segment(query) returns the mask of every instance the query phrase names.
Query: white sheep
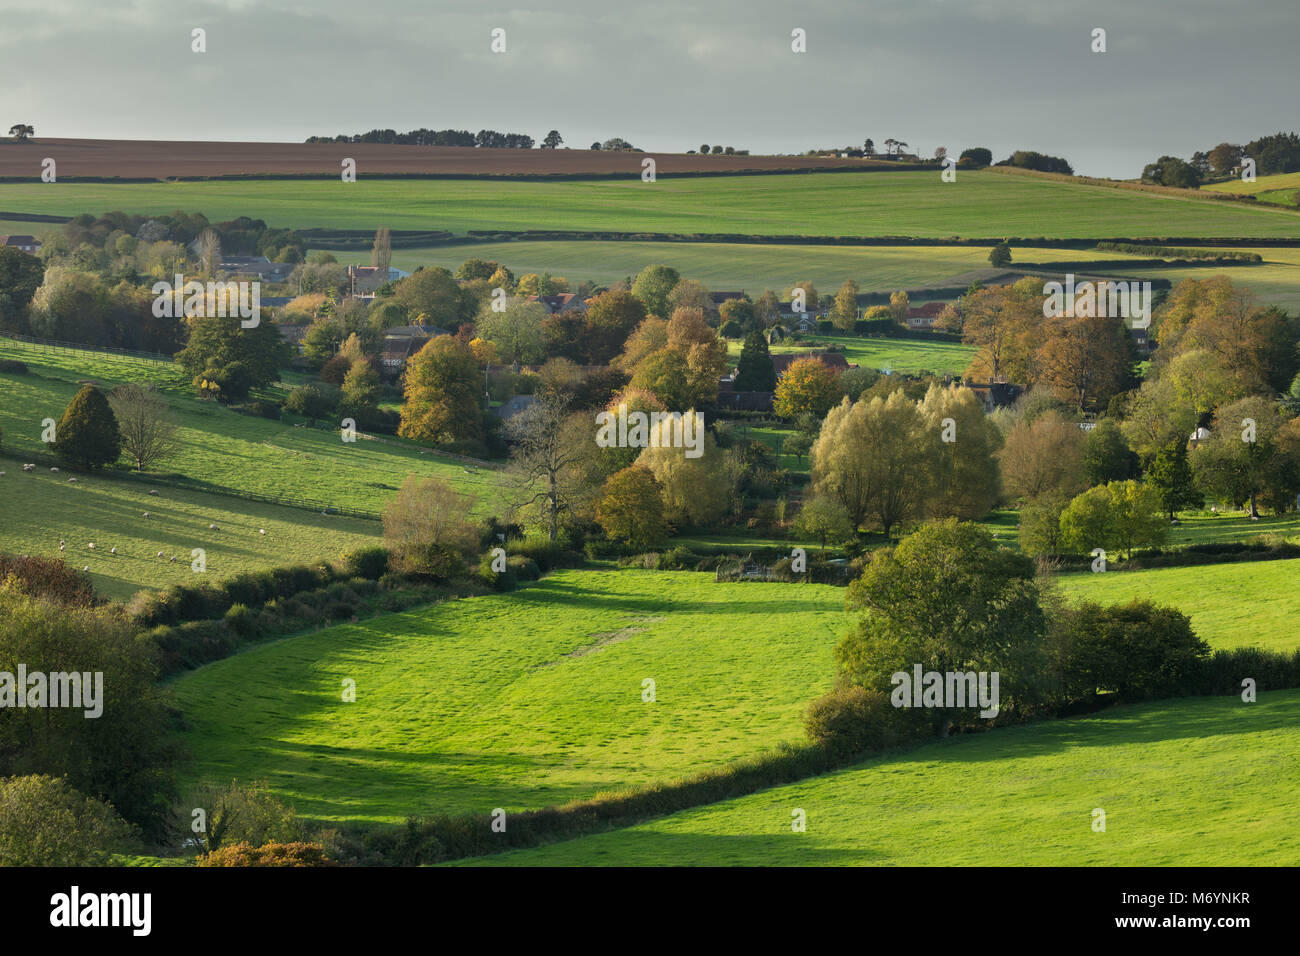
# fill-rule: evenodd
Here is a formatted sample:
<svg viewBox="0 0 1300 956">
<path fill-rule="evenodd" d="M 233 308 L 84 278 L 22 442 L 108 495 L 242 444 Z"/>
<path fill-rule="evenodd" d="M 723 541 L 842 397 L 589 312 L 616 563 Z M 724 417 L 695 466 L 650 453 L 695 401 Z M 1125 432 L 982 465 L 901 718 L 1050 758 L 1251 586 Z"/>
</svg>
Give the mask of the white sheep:
<svg viewBox="0 0 1300 956">
<path fill-rule="evenodd" d="M 95 549 L 95 544 L 92 542 L 87 545 L 88 549 L 93 550 Z"/>
<path fill-rule="evenodd" d="M 58 467 L 51 467 L 50 470 L 52 473 L 56 473 L 60 471 Z"/>
<path fill-rule="evenodd" d="M 58 549 L 62 552 L 66 550 L 66 546 L 62 543 L 61 542 Z"/>
<path fill-rule="evenodd" d="M 70 477 L 68 480 L 69 483 L 75 483 L 79 480 L 75 477 Z"/>
<path fill-rule="evenodd" d="M 116 547 L 112 547 L 110 550 L 110 553 L 116 555 L 117 551 Z"/>
<path fill-rule="evenodd" d="M 142 517 L 146 519 L 150 517 L 150 513 L 146 511 L 142 513 Z"/>
<path fill-rule="evenodd" d="M 86 572 L 90 571 L 89 570 L 89 566 L 87 565 L 83 567 L 83 571 Z"/>
<path fill-rule="evenodd" d="M 170 563 L 175 563 L 177 559 L 176 559 L 175 555 L 170 558 Z"/>
<path fill-rule="evenodd" d="M 218 530 L 217 526 L 214 522 L 209 524 L 209 529 L 212 530 Z"/>
<path fill-rule="evenodd" d="M 259 529 L 259 534 L 261 535 L 265 535 L 268 533 L 263 529 Z"/>
<path fill-rule="evenodd" d="M 164 556 L 164 552 L 162 551 L 158 551 L 156 557 L 160 558 Z"/>
<path fill-rule="evenodd" d="M 149 490 L 148 494 L 154 496 L 156 496 L 160 493 L 156 490 Z"/>
</svg>

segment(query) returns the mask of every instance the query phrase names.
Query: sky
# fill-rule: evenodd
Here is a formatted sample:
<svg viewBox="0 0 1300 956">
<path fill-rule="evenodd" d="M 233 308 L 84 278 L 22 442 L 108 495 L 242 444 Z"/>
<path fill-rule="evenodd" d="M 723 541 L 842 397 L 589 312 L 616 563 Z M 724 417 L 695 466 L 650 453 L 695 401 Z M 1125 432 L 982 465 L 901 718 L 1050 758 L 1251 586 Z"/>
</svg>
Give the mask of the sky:
<svg viewBox="0 0 1300 956">
<path fill-rule="evenodd" d="M 298 4 L 265 0 L 0 0 L 0 131 L 22 121 L 46 137 L 294 142 L 315 134 L 360 133 L 372 128 L 488 128 L 542 137 L 554 127 L 574 149 L 617 135 L 648 151 L 682 152 L 707 141 L 760 153 L 792 153 L 900 139 L 922 155 L 986 145 L 999 159 L 1020 148 L 1066 157 L 1079 174 L 1131 179 L 1153 160 L 1296 128 L 1300 3 L 1295 0 L 828 0 L 695 0 L 566 0 L 515 4 L 478 0 L 315 0 Z M 191 50 L 193 29 L 206 30 L 206 53 Z M 505 53 L 491 52 L 493 29 L 505 30 Z M 806 32 L 806 53 L 793 53 L 791 32 Z M 1091 52 L 1096 28 L 1106 30 L 1106 52 Z"/>
</svg>

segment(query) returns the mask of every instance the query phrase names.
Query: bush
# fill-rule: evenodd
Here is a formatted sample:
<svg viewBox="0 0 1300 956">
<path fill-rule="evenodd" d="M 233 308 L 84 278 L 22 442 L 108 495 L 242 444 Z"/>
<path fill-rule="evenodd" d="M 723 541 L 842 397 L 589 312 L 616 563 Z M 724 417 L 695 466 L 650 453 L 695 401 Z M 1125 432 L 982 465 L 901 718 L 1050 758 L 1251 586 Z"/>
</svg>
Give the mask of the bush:
<svg viewBox="0 0 1300 956">
<path fill-rule="evenodd" d="M 252 414 L 268 419 L 277 421 L 281 419 L 282 415 L 281 408 L 278 404 L 259 400 L 250 403 L 246 406 Z"/>
<path fill-rule="evenodd" d="M 879 751 L 919 739 L 926 734 L 923 728 L 908 720 L 907 711 L 892 706 L 888 694 L 855 686 L 842 686 L 811 702 L 806 715 L 805 725 L 811 739 L 838 758 L 846 758 Z"/>
<path fill-rule="evenodd" d="M 1209 645 L 1196 636 L 1186 615 L 1173 608 L 1157 606 L 1147 601 L 1135 600 L 1129 604 L 1104 607 L 1087 601 L 1066 612 L 1071 645 L 1063 668 L 1071 685 L 1066 688 L 1069 697 L 1091 698 L 1095 690 L 1114 691 L 1125 702 L 1189 695 L 1197 692 L 1204 685 Z"/>
<path fill-rule="evenodd" d="M 256 848 L 246 843 L 239 843 L 224 847 L 199 857 L 195 864 L 200 867 L 318 867 L 339 866 L 337 862 L 327 857 L 324 847 L 316 843 L 268 843 Z"/>
<path fill-rule="evenodd" d="M 357 549 L 345 556 L 343 560 L 343 568 L 349 576 L 368 580 L 377 581 L 387 572 L 389 564 L 389 555 L 387 549 L 381 546 Z"/>
<path fill-rule="evenodd" d="M 223 620 L 227 628 L 237 636 L 246 640 L 259 636 L 261 619 L 259 613 L 251 610 L 243 604 L 235 603 L 225 614 Z"/>
<path fill-rule="evenodd" d="M 559 540 L 552 542 L 542 536 L 508 540 L 506 544 L 506 552 L 511 555 L 520 555 L 531 558 L 541 570 L 546 572 L 563 567 L 581 567 L 586 561 L 583 553 L 567 549 L 565 542 Z"/>
<path fill-rule="evenodd" d="M 130 829 L 109 804 L 85 796 L 70 786 L 65 779 L 46 775 L 31 775 L 0 779 L 0 866 L 39 866 L 43 867 L 105 865 L 112 851 L 123 849 L 130 836 Z"/>
<path fill-rule="evenodd" d="M 97 598 L 88 576 L 69 567 L 61 559 L 12 555 L 0 553 L 0 581 L 12 578 L 21 592 L 32 597 L 44 599 L 68 606 L 90 607 L 102 602 Z"/>
<path fill-rule="evenodd" d="M 1300 650 L 1289 654 L 1247 647 L 1228 650 L 1216 650 L 1204 663 L 1200 691 L 1207 694 L 1239 694 L 1243 691 L 1242 681 L 1247 678 L 1254 680 L 1256 691 L 1287 689 L 1300 686 Z"/>
</svg>

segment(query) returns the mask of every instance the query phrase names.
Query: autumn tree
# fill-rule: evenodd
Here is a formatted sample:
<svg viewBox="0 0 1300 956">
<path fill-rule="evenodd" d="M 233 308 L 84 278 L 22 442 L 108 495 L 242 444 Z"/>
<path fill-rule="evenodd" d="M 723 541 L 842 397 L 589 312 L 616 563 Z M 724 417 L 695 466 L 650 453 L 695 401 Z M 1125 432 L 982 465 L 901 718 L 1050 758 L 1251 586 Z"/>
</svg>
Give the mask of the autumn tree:
<svg viewBox="0 0 1300 956">
<path fill-rule="evenodd" d="M 612 290 L 589 300 L 586 316 L 586 347 L 591 364 L 606 364 L 621 352 L 628 337 L 642 322 L 647 316 L 646 308 L 639 299 L 627 291 Z"/>
<path fill-rule="evenodd" d="M 998 455 L 1005 492 L 1013 498 L 1034 499 L 1050 491 L 1061 491 L 1071 495 L 1077 493 L 1084 486 L 1083 457 L 1086 438 L 1077 425 L 1065 420 L 1056 412 L 1048 412 L 1030 422 L 1022 420 L 1011 429 Z"/>
<path fill-rule="evenodd" d="M 859 290 L 858 284 L 850 279 L 843 283 L 835 297 L 835 304 L 830 316 L 836 328 L 845 331 L 852 331 L 858 315 L 857 297 Z"/>
<path fill-rule="evenodd" d="M 419 441 L 440 442 L 475 441 L 483 436 L 482 405 L 486 385 L 483 372 L 473 352 L 453 336 L 443 335 L 432 338 L 407 364 L 399 435 Z"/>
<path fill-rule="evenodd" d="M 1224 406 L 1215 414 L 1209 436 L 1192 451 L 1190 457 L 1197 483 L 1206 493 L 1234 504 L 1247 503 L 1249 517 L 1258 517 L 1258 499 L 1273 489 L 1274 504 L 1284 506 L 1300 489 L 1300 463 L 1288 457 L 1288 445 L 1279 442 L 1279 434 L 1289 419 L 1283 407 L 1263 396 L 1252 396 Z"/>
<path fill-rule="evenodd" d="M 828 539 L 841 540 L 850 538 L 853 534 L 854 530 L 844 506 L 835 498 L 824 495 L 814 495 L 805 500 L 794 520 L 794 531 L 802 537 L 817 539 L 820 543 L 820 550 L 824 551 Z"/>
<path fill-rule="evenodd" d="M 611 540 L 622 540 L 634 547 L 648 547 L 657 544 L 667 536 L 668 530 L 659 483 L 648 468 L 638 465 L 633 465 L 614 474 L 605 482 L 601 499 L 597 509 L 597 520 Z"/>
<path fill-rule="evenodd" d="M 475 498 L 457 492 L 450 484 L 439 478 L 408 475 L 397 492 L 385 507 L 383 515 L 384 540 L 394 567 L 403 572 L 447 579 L 463 569 L 478 545 L 478 536 L 469 518 Z"/>
<path fill-rule="evenodd" d="M 693 425 L 681 424 L 684 436 L 688 427 L 695 429 L 694 434 L 702 436 L 699 457 L 687 457 L 687 448 L 674 445 L 674 423 L 667 419 L 661 421 L 657 440 L 659 447 L 646 447 L 636 462 L 652 471 L 660 486 L 667 520 L 675 526 L 709 526 L 726 514 L 729 490 L 728 479 L 723 467 L 723 458 L 712 435 L 705 430 L 703 416 L 693 411 L 684 414 L 693 418 Z"/>
<path fill-rule="evenodd" d="M 933 384 L 920 404 L 920 410 L 927 423 L 929 438 L 937 447 L 927 513 L 935 517 L 981 518 L 991 510 L 1001 493 L 996 454 L 1001 444 L 1001 434 L 985 414 L 981 403 L 970 389 L 952 386 L 946 388 Z"/>
<path fill-rule="evenodd" d="M 540 361 L 544 354 L 543 323 L 549 314 L 547 309 L 542 303 L 515 299 L 508 302 L 504 310 L 498 312 L 489 306 L 482 309 L 477 320 L 477 331 L 493 343 L 502 361 L 514 365 L 532 364 Z"/>
<path fill-rule="evenodd" d="M 805 411 L 820 417 L 824 416 L 841 398 L 836 371 L 815 357 L 799 358 L 790 364 L 777 382 L 774 397 L 774 412 L 784 418 L 794 418 Z"/>
<path fill-rule="evenodd" d="M 512 444 L 511 459 L 512 498 L 529 514 L 536 514 L 551 541 L 556 541 L 562 523 L 578 510 L 592 490 L 586 480 L 586 471 L 581 466 L 593 446 L 590 415 L 572 411 L 568 402 L 556 395 L 545 395 L 508 421 L 507 432 Z"/>
<path fill-rule="evenodd" d="M 841 502 L 855 529 L 869 520 L 887 535 L 899 524 L 924 515 L 938 446 L 918 405 L 898 391 L 883 399 L 878 397 L 850 404 L 847 399 L 828 413 L 811 453 L 813 490 Z"/>
<path fill-rule="evenodd" d="M 660 316 L 667 316 L 670 312 L 669 296 L 680 281 L 680 274 L 670 266 L 660 264 L 647 266 L 638 274 L 632 285 L 631 294 L 642 302 L 648 313 Z"/>
<path fill-rule="evenodd" d="M 1045 323 L 1043 341 L 1036 354 L 1037 381 L 1047 384 L 1079 410 L 1104 410 L 1111 397 L 1134 384 L 1132 371 L 1136 357 L 1131 341 L 1122 319 L 1103 316 L 1061 316 Z"/>
<path fill-rule="evenodd" d="M 387 282 L 391 261 L 391 230 L 385 226 L 377 229 L 372 246 L 371 257 L 371 266 L 380 270 L 380 274 Z"/>
</svg>

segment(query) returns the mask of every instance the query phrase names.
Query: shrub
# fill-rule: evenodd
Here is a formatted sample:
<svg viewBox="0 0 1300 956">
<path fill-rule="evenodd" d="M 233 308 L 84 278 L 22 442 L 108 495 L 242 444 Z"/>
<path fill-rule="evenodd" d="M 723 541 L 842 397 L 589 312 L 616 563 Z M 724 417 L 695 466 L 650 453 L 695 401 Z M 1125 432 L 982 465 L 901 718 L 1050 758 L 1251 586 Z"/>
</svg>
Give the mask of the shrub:
<svg viewBox="0 0 1300 956">
<path fill-rule="evenodd" d="M 103 865 L 111 852 L 122 849 L 130 837 L 130 829 L 109 804 L 85 796 L 70 786 L 64 778 L 42 775 L 0 778 L 0 866 L 39 866 L 43 867 Z"/>
<path fill-rule="evenodd" d="M 324 847 L 316 843 L 269 843 L 256 847 L 243 842 L 224 847 L 202 856 L 195 862 L 198 867 L 308 867 L 339 866 L 337 862 L 327 857 Z"/>
<path fill-rule="evenodd" d="M 1126 702 L 1186 695 L 1197 692 L 1204 682 L 1209 645 L 1194 634 L 1188 617 L 1176 609 L 1158 606 L 1146 601 L 1135 600 L 1129 604 L 1103 607 L 1088 601 L 1065 613 L 1069 616 L 1070 648 L 1066 656 L 1065 673 L 1075 687 L 1066 689 L 1073 696 L 1091 697 L 1093 689 L 1115 691 Z"/>
<path fill-rule="evenodd" d="M 249 639 L 260 635 L 260 615 L 242 604 L 236 603 L 227 610 L 223 618 L 226 627 L 234 634 L 244 639 Z"/>
<path fill-rule="evenodd" d="M 517 581 L 538 581 L 541 576 L 541 571 L 538 565 L 532 558 L 522 555 L 512 555 L 507 558 L 507 569 L 513 573 Z"/>
<path fill-rule="evenodd" d="M 121 454 L 121 437 L 117 421 L 106 397 L 94 385 L 86 384 L 70 401 L 57 425 L 53 449 L 63 461 L 77 468 L 89 469 L 112 464 Z"/>
<path fill-rule="evenodd" d="M 924 737 L 924 730 L 907 719 L 907 712 L 892 706 L 888 694 L 855 686 L 842 686 L 811 702 L 806 715 L 805 725 L 812 740 L 840 759 L 878 751 Z"/>
<path fill-rule="evenodd" d="M 381 546 L 357 549 L 345 556 L 343 560 L 343 568 L 349 576 L 368 580 L 377 581 L 388 571 L 389 555 L 387 549 Z"/>
<path fill-rule="evenodd" d="M 0 581 L 12 578 L 18 589 L 29 596 L 49 600 L 63 605 L 89 607 L 99 603 L 88 577 L 65 564 L 61 559 L 12 555 L 0 553 Z"/>
<path fill-rule="evenodd" d="M 542 571 L 548 571 L 561 567 L 581 567 L 585 560 L 584 554 L 567 549 L 563 541 L 552 542 L 542 536 L 508 540 L 506 544 L 507 553 L 511 555 L 521 555 L 531 558 Z"/>
<path fill-rule="evenodd" d="M 1243 689 L 1243 679 L 1254 679 L 1256 691 L 1287 689 L 1300 686 L 1300 651 L 1287 654 L 1250 647 L 1214 651 L 1204 663 L 1200 691 L 1209 694 L 1240 694 Z"/>
</svg>

